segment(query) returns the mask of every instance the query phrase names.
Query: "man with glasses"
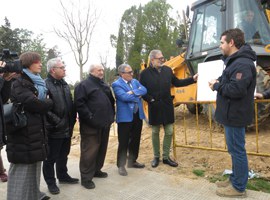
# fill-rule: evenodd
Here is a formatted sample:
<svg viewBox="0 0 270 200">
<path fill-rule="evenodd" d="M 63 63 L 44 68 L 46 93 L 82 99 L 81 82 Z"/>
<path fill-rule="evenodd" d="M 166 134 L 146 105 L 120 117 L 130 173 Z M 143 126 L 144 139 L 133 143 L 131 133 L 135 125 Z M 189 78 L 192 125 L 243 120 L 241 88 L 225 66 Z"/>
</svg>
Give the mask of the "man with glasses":
<svg viewBox="0 0 270 200">
<path fill-rule="evenodd" d="M 161 51 L 159 50 L 152 50 L 149 55 L 150 62 L 150 66 L 143 70 L 140 76 L 140 81 L 142 85 L 146 87 L 148 93 L 142 97 L 148 104 L 149 124 L 152 125 L 152 142 L 154 154 L 154 158 L 151 164 L 153 168 L 157 167 L 159 165 L 160 151 L 160 141 L 159 137 L 160 127 L 162 125 L 165 133 L 163 141 L 163 163 L 173 167 L 177 167 L 178 163 L 169 158 L 169 154 L 172 140 L 174 117 L 174 111 L 173 98 L 170 92 L 171 86 L 172 84 L 176 87 L 186 86 L 192 84 L 196 82 L 199 74 L 196 74 L 192 77 L 184 79 L 179 79 L 174 75 L 172 70 L 170 67 L 163 65 L 165 60 Z"/>
<path fill-rule="evenodd" d="M 43 172 L 44 178 L 47 184 L 49 192 L 53 194 L 58 194 L 60 191 L 56 183 L 54 165 L 56 165 L 56 175 L 60 183 L 73 184 L 78 183 L 79 179 L 70 177 L 68 173 L 67 164 L 68 156 L 70 151 L 72 132 L 73 134 L 73 129 L 76 119 L 76 115 L 75 108 L 69 86 L 64 79 L 66 72 L 65 66 L 63 62 L 60 58 L 52 58 L 47 63 L 47 67 L 48 75 L 46 80 L 45 80 L 48 91 L 49 98 L 52 99 L 54 104 L 52 110 L 48 112 L 47 117 L 47 121 L 46 128 L 48 132 L 48 139 L 49 151 L 48 158 L 43 163 Z"/>
<path fill-rule="evenodd" d="M 119 79 L 112 83 L 112 87 L 115 95 L 117 108 L 116 117 L 116 121 L 118 124 L 118 139 L 117 164 L 119 174 L 123 176 L 127 176 L 128 174 L 125 167 L 127 160 L 127 168 L 144 168 L 146 165 L 137 162 L 139 151 L 141 135 L 142 127 L 142 119 L 145 118 L 142 105 L 141 96 L 146 94 L 146 88 L 139 83 L 140 82 L 133 78 L 133 72 L 131 67 L 127 64 L 121 64 L 118 68 L 118 72 L 120 76 Z"/>
</svg>

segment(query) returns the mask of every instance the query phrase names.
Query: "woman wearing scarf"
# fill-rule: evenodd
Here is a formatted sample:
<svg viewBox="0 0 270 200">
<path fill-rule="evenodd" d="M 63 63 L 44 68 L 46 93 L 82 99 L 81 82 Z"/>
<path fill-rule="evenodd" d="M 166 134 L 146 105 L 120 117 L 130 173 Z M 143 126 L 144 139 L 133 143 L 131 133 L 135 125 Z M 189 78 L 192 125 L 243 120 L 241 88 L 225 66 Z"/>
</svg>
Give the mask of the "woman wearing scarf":
<svg viewBox="0 0 270 200">
<path fill-rule="evenodd" d="M 7 148 L 6 146 L 7 155 L 10 165 L 8 176 L 9 176 L 7 196 L 7 200 L 46 200 L 50 198 L 44 193 L 40 191 L 41 162 L 46 159 L 48 150 L 47 147 L 47 136 L 45 130 L 45 115 L 48 110 L 52 108 L 53 103 L 51 99 L 47 99 L 47 89 L 44 81 L 39 74 L 42 68 L 41 59 L 40 54 L 33 52 L 27 52 L 20 55 L 20 60 L 23 67 L 23 71 L 20 77 L 13 81 L 11 91 L 11 101 L 15 103 L 21 103 L 24 109 L 25 114 L 27 118 L 27 125 L 16 132 L 7 133 Z"/>
</svg>

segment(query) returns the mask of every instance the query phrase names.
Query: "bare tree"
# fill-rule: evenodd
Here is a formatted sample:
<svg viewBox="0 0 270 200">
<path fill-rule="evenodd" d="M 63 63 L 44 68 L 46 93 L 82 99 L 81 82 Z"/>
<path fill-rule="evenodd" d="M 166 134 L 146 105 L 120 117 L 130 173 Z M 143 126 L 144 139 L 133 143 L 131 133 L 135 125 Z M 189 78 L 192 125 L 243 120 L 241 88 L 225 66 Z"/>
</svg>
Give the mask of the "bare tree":
<svg viewBox="0 0 270 200">
<path fill-rule="evenodd" d="M 66 41 L 70 47 L 73 53 L 76 62 L 80 69 L 80 82 L 83 78 L 83 67 L 87 62 L 89 58 L 89 54 L 91 39 L 93 34 L 99 17 L 97 14 L 97 10 L 90 5 L 90 1 L 87 1 L 87 6 L 82 5 L 84 9 L 81 9 L 81 1 L 74 2 L 70 1 L 71 8 L 69 10 L 67 6 L 63 4 L 67 2 L 65 1 L 59 0 L 62 8 L 63 19 L 63 23 L 64 27 L 63 29 L 54 28 L 54 31 L 58 36 Z"/>
</svg>

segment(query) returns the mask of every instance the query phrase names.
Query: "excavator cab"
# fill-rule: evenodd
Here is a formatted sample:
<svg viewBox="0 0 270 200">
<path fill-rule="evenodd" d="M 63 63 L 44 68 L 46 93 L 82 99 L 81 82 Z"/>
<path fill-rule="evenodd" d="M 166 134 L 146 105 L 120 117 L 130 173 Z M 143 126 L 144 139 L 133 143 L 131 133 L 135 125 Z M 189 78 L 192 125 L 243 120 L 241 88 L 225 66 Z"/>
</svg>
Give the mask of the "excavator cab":
<svg viewBox="0 0 270 200">
<path fill-rule="evenodd" d="M 269 72 L 270 70 L 270 53 L 266 50 L 266 46 L 270 44 L 270 34 L 269 23 L 260 1 L 256 0 L 199 0 L 192 4 L 191 9 L 193 12 L 193 19 L 191 25 L 189 41 L 187 51 L 185 55 L 185 60 L 191 72 L 196 73 L 198 69 L 198 63 L 220 59 L 221 53 L 219 49 L 220 41 L 220 36 L 225 30 L 233 28 L 240 28 L 245 34 L 245 41 L 250 44 L 254 51 L 257 53 L 258 59 L 257 63 L 265 70 Z"/>
<path fill-rule="evenodd" d="M 257 72 L 257 81 L 256 92 L 263 92 L 270 88 L 270 45 L 269 10 L 270 0 L 210 0 L 198 0 L 192 4 L 191 10 L 193 11 L 193 17 L 190 29 L 189 41 L 185 57 L 185 62 L 190 72 L 197 73 L 199 63 L 210 61 L 219 60 L 222 54 L 219 48 L 220 44 L 220 35 L 226 30 L 234 28 L 239 28 L 245 33 L 245 41 L 250 44 L 252 48 L 257 54 L 256 68 Z M 270 111 L 270 103 L 258 103 L 258 124 L 262 123 L 269 115 Z M 215 103 L 212 107 L 215 109 Z"/>
</svg>

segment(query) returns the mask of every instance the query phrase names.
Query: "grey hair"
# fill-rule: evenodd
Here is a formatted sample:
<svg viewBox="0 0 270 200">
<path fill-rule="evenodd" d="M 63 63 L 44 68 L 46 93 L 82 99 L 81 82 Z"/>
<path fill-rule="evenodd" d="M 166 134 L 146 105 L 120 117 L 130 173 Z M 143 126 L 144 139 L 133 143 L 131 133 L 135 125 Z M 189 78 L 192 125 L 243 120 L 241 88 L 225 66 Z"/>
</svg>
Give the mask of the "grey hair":
<svg viewBox="0 0 270 200">
<path fill-rule="evenodd" d="M 162 50 L 152 50 L 149 55 L 149 59 L 151 60 L 151 59 L 155 58 L 156 55 L 163 52 L 160 51 Z"/>
<path fill-rule="evenodd" d="M 129 64 L 126 64 L 125 63 L 121 64 L 118 68 L 118 72 L 119 74 L 125 72 L 125 68 L 128 67 L 130 67 L 131 68 Z"/>
<path fill-rule="evenodd" d="M 47 66 L 47 72 L 50 72 L 52 68 L 57 66 L 57 64 L 62 62 L 62 59 L 58 57 L 57 58 L 53 58 L 49 60 L 48 59 Z"/>
<path fill-rule="evenodd" d="M 93 69 L 101 67 L 103 68 L 104 67 L 100 64 L 91 64 L 89 68 L 89 71 L 87 72 L 91 73 L 93 70 Z"/>
</svg>

